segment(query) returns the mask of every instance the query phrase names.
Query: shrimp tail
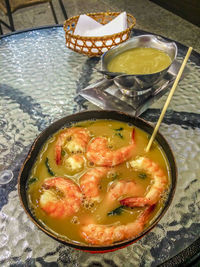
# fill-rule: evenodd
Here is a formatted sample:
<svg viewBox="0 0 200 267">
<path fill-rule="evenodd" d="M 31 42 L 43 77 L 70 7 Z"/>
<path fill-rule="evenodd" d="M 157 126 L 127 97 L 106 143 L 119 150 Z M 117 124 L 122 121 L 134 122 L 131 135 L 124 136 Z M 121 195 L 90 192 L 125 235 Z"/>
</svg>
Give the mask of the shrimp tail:
<svg viewBox="0 0 200 267">
<path fill-rule="evenodd" d="M 61 146 L 56 146 L 56 164 L 59 165 L 60 165 L 61 161 Z"/>
<path fill-rule="evenodd" d="M 143 207 L 147 205 L 150 205 L 150 201 L 148 199 L 141 197 L 130 197 L 120 200 L 120 204 L 124 206 L 131 207 Z"/>
<path fill-rule="evenodd" d="M 151 214 L 154 210 L 156 205 L 154 205 L 156 204 L 152 205 L 146 208 L 142 214 L 140 216 L 139 220 L 141 224 L 145 225 L 149 218 Z"/>
</svg>

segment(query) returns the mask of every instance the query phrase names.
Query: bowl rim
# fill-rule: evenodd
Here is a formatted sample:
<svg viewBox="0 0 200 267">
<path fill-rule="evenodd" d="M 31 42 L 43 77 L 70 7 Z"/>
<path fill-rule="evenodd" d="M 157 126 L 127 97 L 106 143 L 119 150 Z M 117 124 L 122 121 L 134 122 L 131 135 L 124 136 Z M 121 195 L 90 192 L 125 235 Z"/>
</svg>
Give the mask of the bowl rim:
<svg viewBox="0 0 200 267">
<path fill-rule="evenodd" d="M 105 66 L 104 61 L 104 57 L 112 51 L 117 49 L 121 46 L 125 46 L 130 43 L 133 42 L 133 39 L 138 39 L 146 37 L 151 37 L 158 40 L 160 42 L 171 44 L 175 47 L 175 54 L 173 59 L 169 65 L 164 69 L 163 69 L 160 71 L 148 74 L 128 74 L 124 72 L 120 72 L 120 75 L 132 76 L 139 77 L 144 77 L 152 75 L 166 72 L 171 66 L 173 64 L 177 57 L 178 52 L 178 48 L 175 42 L 173 41 L 169 41 L 158 35 L 154 34 L 140 34 L 142 35 L 133 36 L 124 42 L 117 45 L 111 48 L 107 51 L 102 54 L 101 57 L 101 64 L 102 70 L 108 71 L 108 70 Z M 131 49 L 132 48 L 122 51 L 122 53 Z M 160 50 L 159 48 L 158 50 Z M 115 73 L 114 71 L 113 73 Z"/>
<path fill-rule="evenodd" d="M 38 143 L 41 139 L 47 132 L 48 136 L 42 141 L 42 145 L 38 150 L 37 155 L 34 159 L 34 161 L 29 169 L 29 175 L 31 170 L 40 150 L 47 140 L 60 129 L 71 123 L 87 120 L 90 120 L 86 118 L 76 120 L 78 119 L 75 117 L 80 116 L 91 115 L 91 120 L 102 119 L 107 119 L 105 118 L 94 118 L 94 114 L 100 114 L 100 117 L 103 113 L 107 118 L 108 113 L 114 116 L 119 115 L 125 118 L 138 121 L 145 125 L 149 129 L 153 132 L 153 127 L 150 123 L 145 120 L 120 111 L 112 110 L 88 110 L 72 114 L 61 118 L 57 120 L 52 123 L 41 132 L 35 139 L 21 167 L 18 177 L 18 194 L 20 201 L 20 203 L 29 218 L 38 228 L 49 236 L 58 241 L 64 244 L 77 249 L 84 251 L 93 253 L 97 253 L 113 251 L 117 249 L 123 248 L 137 241 L 153 229 L 164 215 L 170 206 L 174 196 L 176 188 L 178 175 L 176 162 L 172 150 L 164 136 L 158 131 L 156 138 L 162 139 L 165 144 L 172 159 L 173 163 L 174 175 L 170 178 L 174 180 L 171 185 L 165 205 L 162 210 L 148 227 L 143 230 L 138 236 L 112 244 L 108 245 L 93 245 L 75 242 L 73 242 L 55 234 L 46 227 L 41 224 L 34 216 L 30 210 L 25 207 L 24 199 L 22 190 L 22 186 L 26 192 L 26 190 L 28 175 L 26 175 L 25 182 L 24 186 L 21 183 L 24 170 L 32 156 L 32 154 L 37 147 Z M 66 119 L 74 118 L 76 119 L 66 123 Z M 54 128 L 59 128 L 53 132 L 49 132 Z M 116 119 L 110 118 L 114 120 L 124 121 L 120 119 Z M 58 126 L 61 122 L 62 126 L 58 127 Z M 25 197 L 27 202 L 27 194 Z M 170 172 L 171 170 L 171 163 L 170 165 Z M 134 124 L 130 120 L 130 123 Z M 135 126 L 139 128 L 141 126 Z M 167 154 L 166 155 L 166 156 L 169 161 Z M 146 130 L 140 128 L 144 131 Z M 167 152 L 163 149 L 165 153 Z"/>
</svg>

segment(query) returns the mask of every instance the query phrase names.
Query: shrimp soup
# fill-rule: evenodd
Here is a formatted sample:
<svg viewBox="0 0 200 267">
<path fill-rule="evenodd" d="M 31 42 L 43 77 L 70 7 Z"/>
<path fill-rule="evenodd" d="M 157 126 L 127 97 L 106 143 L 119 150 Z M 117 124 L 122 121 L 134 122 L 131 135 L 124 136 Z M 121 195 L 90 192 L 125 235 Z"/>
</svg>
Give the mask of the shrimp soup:
<svg viewBox="0 0 200 267">
<path fill-rule="evenodd" d="M 150 152 L 146 153 L 145 150 L 150 136 L 142 130 L 132 125 L 120 121 L 108 120 L 96 120 L 94 121 L 85 121 L 74 124 L 69 128 L 65 128 L 54 134 L 45 144 L 41 150 L 33 167 L 27 183 L 27 196 L 30 208 L 35 218 L 47 229 L 63 239 L 82 244 L 101 245 L 111 244 L 138 236 L 144 229 L 150 225 L 163 208 L 170 188 L 170 168 L 164 152 L 155 141 Z"/>
</svg>

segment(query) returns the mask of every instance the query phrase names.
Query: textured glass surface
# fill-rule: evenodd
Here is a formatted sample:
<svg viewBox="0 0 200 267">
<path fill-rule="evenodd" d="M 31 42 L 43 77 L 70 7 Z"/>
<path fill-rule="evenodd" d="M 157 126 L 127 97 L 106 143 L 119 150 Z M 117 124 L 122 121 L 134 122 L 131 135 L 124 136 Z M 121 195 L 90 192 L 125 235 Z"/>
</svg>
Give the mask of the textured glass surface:
<svg viewBox="0 0 200 267">
<path fill-rule="evenodd" d="M 199 58 L 196 53 L 188 63 L 190 74 L 179 84 L 160 129 L 172 147 L 176 159 L 179 174 L 177 188 L 172 204 L 165 215 L 156 227 L 140 241 L 126 248 L 110 253 L 94 255 L 72 249 L 55 241 L 39 230 L 28 218 L 20 204 L 17 192 L 17 177 L 22 163 L 35 137 L 52 122 L 62 117 L 85 108 L 96 109 L 93 105 L 79 98 L 74 101 L 78 91 L 101 78 L 101 75 L 93 71 L 93 66 L 98 67 L 100 63 L 98 58 L 89 59 L 85 56 L 76 53 L 66 48 L 65 43 L 64 30 L 60 27 L 25 32 L 0 39 L 0 175 L 0 266 L 9 266 L 13 264 L 17 266 L 60 266 L 156 266 L 180 252 L 194 242 L 200 235 L 200 122 L 200 67 Z M 156 122 L 167 95 L 165 95 L 141 116 L 152 122 Z M 181 62 L 187 50 L 180 45 L 178 58 Z"/>
</svg>

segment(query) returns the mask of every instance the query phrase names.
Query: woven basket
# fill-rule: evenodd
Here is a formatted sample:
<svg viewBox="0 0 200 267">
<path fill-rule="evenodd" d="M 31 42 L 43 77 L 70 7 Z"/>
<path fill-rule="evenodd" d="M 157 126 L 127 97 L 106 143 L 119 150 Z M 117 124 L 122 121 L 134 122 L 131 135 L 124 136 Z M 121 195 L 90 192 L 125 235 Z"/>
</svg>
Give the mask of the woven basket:
<svg viewBox="0 0 200 267">
<path fill-rule="evenodd" d="M 136 22 L 135 18 L 131 15 L 127 13 L 127 29 L 121 32 L 112 35 L 108 35 L 97 37 L 90 37 L 75 35 L 73 34 L 78 20 L 79 16 L 72 17 L 64 22 L 64 26 L 66 41 L 66 46 L 71 49 L 79 53 L 84 54 L 90 57 L 99 56 L 111 48 L 125 41 L 129 38 L 131 30 L 134 26 Z M 98 22 L 102 24 L 106 24 L 112 20 L 120 14 L 120 12 L 102 12 L 98 13 L 93 13 L 85 14 L 94 19 Z"/>
</svg>

